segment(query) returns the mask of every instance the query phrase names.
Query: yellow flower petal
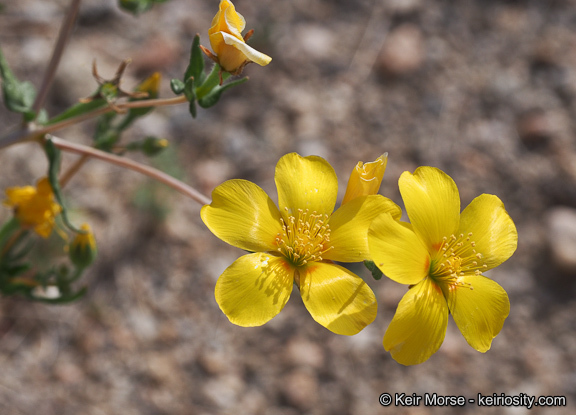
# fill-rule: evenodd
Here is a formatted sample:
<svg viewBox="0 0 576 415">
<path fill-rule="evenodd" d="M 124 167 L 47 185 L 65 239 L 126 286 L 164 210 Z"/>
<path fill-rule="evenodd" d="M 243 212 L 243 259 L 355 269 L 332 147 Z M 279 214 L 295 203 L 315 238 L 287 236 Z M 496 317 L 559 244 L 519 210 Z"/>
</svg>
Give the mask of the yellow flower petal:
<svg viewBox="0 0 576 415">
<path fill-rule="evenodd" d="M 483 256 L 478 263 L 487 265 L 486 269 L 479 268 L 480 271 L 491 269 L 499 265 L 508 259 L 515 251 L 517 247 L 518 236 L 515 225 L 506 211 L 502 202 L 499 198 L 493 195 L 483 194 L 472 201 L 461 214 L 459 234 L 462 233 L 465 235 L 472 233 L 470 237 L 475 243 L 475 251 Z"/>
<path fill-rule="evenodd" d="M 338 185 L 336 174 L 328 162 L 320 157 L 314 156 L 302 157 L 294 152 L 281 157 L 276 167 L 275 180 L 278 192 L 280 211 L 284 217 L 288 215 L 296 215 L 298 209 L 315 211 L 319 214 L 325 214 L 329 215 L 333 212 L 336 201 Z M 288 212 L 284 212 L 284 208 L 288 208 Z"/>
<path fill-rule="evenodd" d="M 394 317 L 389 326 L 383 338 L 383 346 L 397 362 L 406 365 L 412 365 L 422 363 L 438 350 L 444 340 L 448 318 L 448 308 L 441 289 L 427 278 L 407 291 L 399 304 Z"/>
<path fill-rule="evenodd" d="M 455 322 L 470 346 L 481 352 L 489 350 L 493 339 L 501 330 L 510 310 L 510 305 L 507 293 L 499 284 L 483 276 L 465 276 L 460 279 L 461 284 L 451 289 L 443 287 L 444 294 L 447 298 L 448 306 Z"/>
<path fill-rule="evenodd" d="M 370 258 L 368 247 L 367 234 L 368 229 L 373 220 L 379 215 L 385 212 L 391 213 L 396 220 L 400 219 L 401 214 L 401 210 L 394 202 L 380 195 L 374 195 L 370 196 L 363 196 L 355 198 L 345 205 L 343 205 L 333 213 L 329 220 L 330 233 L 330 245 L 334 247 L 325 254 L 322 258 L 343 262 L 358 262 Z"/>
<path fill-rule="evenodd" d="M 431 253 L 438 249 L 444 237 L 449 237 L 457 231 L 459 222 L 460 210 L 460 204 L 459 193 L 456 185 L 450 177 L 440 170 L 432 167 L 424 166 L 417 169 L 413 175 L 408 172 L 404 172 L 399 179 L 399 186 L 408 216 L 415 232 L 424 240 Z"/>
<path fill-rule="evenodd" d="M 201 210 L 201 218 L 208 228 L 219 238 L 233 246 L 246 250 L 255 252 L 276 250 L 276 236 L 282 231 L 279 211 L 273 202 L 261 188 L 252 182 L 237 179 L 227 181 L 216 188 L 212 194 L 212 201 L 210 205 L 205 205 Z"/>
<path fill-rule="evenodd" d="M 387 164 L 387 153 L 384 153 L 373 162 L 364 163 L 360 161 L 357 164 L 351 174 L 349 179 L 345 195 L 342 201 L 342 205 L 355 198 L 361 196 L 377 194 L 379 190 Z"/>
<path fill-rule="evenodd" d="M 396 220 L 389 213 L 384 213 L 376 218 L 372 223 L 368 231 L 368 243 L 370 256 L 378 268 L 390 279 L 403 284 L 416 284 L 428 275 L 430 264 L 430 256 L 423 243 L 409 226 L 404 225 Z"/>
<path fill-rule="evenodd" d="M 233 47 L 244 56 L 244 61 L 248 60 L 262 66 L 268 65 L 271 62 L 272 58 L 267 55 L 256 50 L 251 47 L 242 40 L 240 40 L 233 36 L 226 33 L 222 32 L 223 40 L 226 45 Z M 222 58 L 219 54 L 219 56 L 222 65 Z"/>
<path fill-rule="evenodd" d="M 219 10 L 213 19 L 211 27 L 208 32 L 209 35 L 220 31 L 232 34 L 242 40 L 241 32 L 245 29 L 245 20 L 242 15 L 235 10 L 235 6 L 228 0 L 222 0 L 219 5 Z"/>
<path fill-rule="evenodd" d="M 250 327 L 263 325 L 279 313 L 289 299 L 293 285 L 294 270 L 284 259 L 261 253 L 256 253 L 242 256 L 223 272 L 216 283 L 215 296 L 217 302 L 221 309 L 231 322 L 239 326 Z"/>
<path fill-rule="evenodd" d="M 7 200 L 3 201 L 6 206 L 14 208 L 15 216 L 24 227 L 33 228 L 36 233 L 44 238 L 48 238 L 51 233 L 55 223 L 55 218 L 61 211 L 61 206 L 54 202 L 54 197 L 52 188 L 47 178 L 42 178 L 37 183 L 36 187 L 29 186 L 8 188 L 6 191 Z"/>
<path fill-rule="evenodd" d="M 212 48 L 217 55 L 219 64 L 224 71 L 235 72 L 244 65 L 246 64 L 247 58 L 244 53 L 234 46 L 225 43 L 224 36 L 235 39 L 234 37 L 223 32 L 218 32 L 210 35 L 209 37 Z"/>
<path fill-rule="evenodd" d="M 373 321 L 377 313 L 377 305 L 375 297 L 371 289 L 361 278 L 340 266 L 329 263 L 313 263 L 299 269 L 299 283 L 302 300 L 315 321 L 335 333 L 345 335 L 352 335 L 356 334 Z"/>
</svg>

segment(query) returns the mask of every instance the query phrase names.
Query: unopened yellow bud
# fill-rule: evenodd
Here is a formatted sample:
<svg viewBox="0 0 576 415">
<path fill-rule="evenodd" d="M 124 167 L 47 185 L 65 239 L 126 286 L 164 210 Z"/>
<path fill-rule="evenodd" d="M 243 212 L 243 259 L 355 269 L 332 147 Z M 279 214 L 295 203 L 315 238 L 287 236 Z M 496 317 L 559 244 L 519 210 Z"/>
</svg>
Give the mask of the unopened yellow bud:
<svg viewBox="0 0 576 415">
<path fill-rule="evenodd" d="M 269 64 L 272 58 L 254 49 L 246 44 L 247 35 L 246 39 L 242 37 L 241 33 L 244 29 L 246 24 L 244 17 L 236 11 L 234 6 L 230 0 L 221 0 L 219 10 L 213 19 L 211 27 L 208 32 L 210 42 L 214 55 L 208 55 L 220 65 L 223 71 L 229 72 L 234 75 L 240 74 L 243 68 L 247 63 L 254 62 L 261 66 Z"/>
<path fill-rule="evenodd" d="M 161 80 L 161 75 L 159 72 L 155 72 L 150 76 L 140 83 L 136 88 L 136 92 L 144 92 L 148 93 L 148 99 L 158 98 L 158 96 Z"/>
<path fill-rule="evenodd" d="M 89 225 L 84 223 L 80 228 L 84 233 L 77 233 L 74 239 L 69 246 L 69 255 L 72 262 L 75 265 L 79 268 L 86 268 L 95 260 L 97 253 L 96 241 Z"/>
<path fill-rule="evenodd" d="M 142 152 L 148 156 L 154 156 L 158 154 L 164 150 L 169 146 L 169 142 L 166 139 L 149 136 L 144 141 L 142 144 Z"/>
<path fill-rule="evenodd" d="M 357 197 L 377 194 L 379 190 L 387 164 L 387 153 L 384 153 L 373 162 L 364 163 L 360 161 L 353 170 L 350 176 L 345 195 L 342 202 L 344 204 Z"/>
</svg>

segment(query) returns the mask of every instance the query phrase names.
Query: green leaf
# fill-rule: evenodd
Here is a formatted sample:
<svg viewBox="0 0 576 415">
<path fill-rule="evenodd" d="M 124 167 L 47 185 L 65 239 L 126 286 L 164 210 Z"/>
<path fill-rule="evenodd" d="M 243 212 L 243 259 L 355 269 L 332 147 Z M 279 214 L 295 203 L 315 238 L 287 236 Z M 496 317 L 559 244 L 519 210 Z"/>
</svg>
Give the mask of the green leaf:
<svg viewBox="0 0 576 415">
<path fill-rule="evenodd" d="M 171 79 L 170 84 L 170 86 L 173 92 L 177 95 L 179 95 L 183 93 L 184 91 L 185 83 L 178 79 Z"/>
<path fill-rule="evenodd" d="M 0 229 L 0 252 L 3 252 L 3 248 L 5 244 L 11 237 L 14 233 L 20 229 L 20 224 L 18 220 L 14 217 L 2 225 Z"/>
<path fill-rule="evenodd" d="M 196 97 L 194 85 L 195 85 L 194 78 L 190 77 L 185 83 L 184 93 L 187 99 L 187 100 L 191 102 L 196 100 Z"/>
<path fill-rule="evenodd" d="M 86 103 L 79 103 L 74 105 L 58 115 L 50 119 L 46 123 L 46 125 L 50 125 L 59 122 L 88 113 L 105 106 L 108 105 L 107 101 L 104 99 L 95 99 L 91 101 Z"/>
<path fill-rule="evenodd" d="M 0 50 L 0 76 L 3 80 L 2 87 L 5 105 L 11 111 L 21 113 L 33 113 L 31 110 L 33 104 L 36 96 L 36 91 L 33 85 L 27 81 L 20 82 L 14 75 Z M 28 118 L 33 117 L 33 115 L 27 114 Z"/>
<path fill-rule="evenodd" d="M 58 177 L 60 165 L 61 155 L 60 149 L 56 148 L 52 141 L 48 137 L 45 142 L 45 150 L 49 161 L 48 178 L 53 190 L 55 198 L 62 209 L 61 216 L 64 224 L 71 230 L 77 233 L 85 233 L 81 230 L 72 225 L 67 216 L 67 210 L 64 203 Z"/>
<path fill-rule="evenodd" d="M 249 78 L 243 78 L 238 80 L 230 82 L 221 86 L 214 87 L 210 93 L 202 98 L 198 100 L 199 105 L 204 108 L 210 107 L 216 104 L 220 98 L 223 92 L 228 89 L 246 82 Z"/>
<path fill-rule="evenodd" d="M 204 55 L 200 48 L 200 37 L 198 33 L 194 38 L 192 43 L 189 64 L 186 70 L 183 81 L 185 82 L 192 77 L 196 80 L 198 85 L 200 85 L 205 81 L 206 75 L 204 72 Z"/>
<path fill-rule="evenodd" d="M 217 64 L 215 64 L 207 78 L 201 83 L 197 83 L 196 93 L 196 97 L 200 99 L 202 98 L 211 92 L 213 88 L 220 84 L 220 66 Z M 230 75 L 227 73 L 222 73 L 222 78 L 223 80 L 225 75 Z"/>
<path fill-rule="evenodd" d="M 383 275 L 382 271 L 378 268 L 374 262 L 369 260 L 364 260 L 363 262 L 366 267 L 370 271 L 372 275 L 375 280 L 379 280 L 381 279 Z"/>
<path fill-rule="evenodd" d="M 196 118 L 197 112 L 196 106 L 196 102 L 194 101 L 190 101 L 189 104 L 189 111 L 193 118 Z"/>
</svg>

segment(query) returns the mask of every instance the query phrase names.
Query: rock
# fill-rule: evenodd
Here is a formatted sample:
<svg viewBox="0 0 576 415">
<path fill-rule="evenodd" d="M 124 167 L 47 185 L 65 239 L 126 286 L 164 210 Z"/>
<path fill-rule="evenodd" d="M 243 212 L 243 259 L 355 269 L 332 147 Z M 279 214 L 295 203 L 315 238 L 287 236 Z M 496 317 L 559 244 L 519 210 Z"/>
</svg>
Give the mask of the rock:
<svg viewBox="0 0 576 415">
<path fill-rule="evenodd" d="M 519 137 L 528 149 L 535 149 L 547 146 L 553 133 L 548 118 L 544 112 L 537 109 L 533 109 L 520 115 L 517 120 L 517 129 Z"/>
<path fill-rule="evenodd" d="M 313 408 L 318 399 L 318 381 L 315 376 L 307 371 L 301 370 L 297 370 L 284 377 L 284 381 L 282 383 L 284 387 L 282 391 L 285 398 L 290 405 L 304 411 Z"/>
<path fill-rule="evenodd" d="M 384 75 L 404 75 L 415 71 L 420 68 L 424 60 L 424 45 L 422 33 L 418 27 L 412 24 L 406 23 L 394 29 L 388 36 L 384 44 L 377 63 L 378 68 Z"/>
<path fill-rule="evenodd" d="M 286 355 L 290 363 L 296 366 L 309 367 L 317 369 L 322 367 L 325 359 L 324 349 L 315 343 L 303 338 L 295 338 L 290 340 L 287 346 Z"/>
<path fill-rule="evenodd" d="M 555 207 L 550 210 L 547 215 L 547 221 L 549 242 L 549 246 L 553 263 L 560 270 L 567 273 L 576 273 L 576 209 L 565 207 Z"/>
</svg>

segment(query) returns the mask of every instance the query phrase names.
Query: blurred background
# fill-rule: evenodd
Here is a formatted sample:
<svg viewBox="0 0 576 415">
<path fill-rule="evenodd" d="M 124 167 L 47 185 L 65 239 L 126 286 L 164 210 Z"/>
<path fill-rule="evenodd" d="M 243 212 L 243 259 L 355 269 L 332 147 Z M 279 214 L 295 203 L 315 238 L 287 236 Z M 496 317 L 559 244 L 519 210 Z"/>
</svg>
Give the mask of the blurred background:
<svg viewBox="0 0 576 415">
<path fill-rule="evenodd" d="M 217 307 L 213 292 L 217 277 L 243 252 L 218 240 L 202 224 L 197 203 L 140 175 L 92 159 L 65 188 L 74 221 L 88 221 L 96 233 L 100 255 L 86 277 L 89 293 L 73 305 L 51 306 L 8 297 L 0 300 L 0 414 L 176 415 L 180 414 L 353 415 L 380 414 L 573 414 L 576 407 L 576 147 L 576 2 L 572 0 L 291 0 L 237 0 L 233 3 L 255 33 L 249 44 L 274 58 L 268 67 L 250 65 L 244 70 L 250 81 L 224 95 L 219 103 L 192 119 L 185 105 L 157 109 L 127 131 L 127 142 L 152 134 L 169 139 L 172 147 L 155 159 L 134 158 L 165 170 L 209 195 L 215 186 L 230 178 L 248 178 L 275 196 L 273 176 L 277 159 L 289 152 L 326 157 L 337 172 L 343 193 L 350 171 L 359 160 L 370 162 L 386 151 L 390 158 L 380 193 L 401 204 L 397 181 L 402 172 L 423 165 L 437 166 L 453 177 L 459 188 L 463 207 L 481 192 L 499 195 L 518 228 L 518 252 L 504 264 L 486 274 L 507 289 L 511 303 L 511 314 L 486 355 L 471 349 L 451 320 L 443 346 L 426 363 L 408 368 L 398 364 L 382 348 L 382 336 L 406 287 L 386 279 L 375 281 L 361 265 L 350 267 L 371 285 L 380 303 L 377 320 L 353 338 L 333 334 L 313 321 L 296 291 L 279 316 L 259 329 L 233 326 Z M 156 70 L 163 74 L 161 96 L 170 98 L 169 79 L 183 77 L 193 36 L 200 32 L 202 45 L 209 46 L 207 31 L 220 3 L 216 0 L 171 0 L 136 18 L 121 11 L 113 0 L 85 0 L 46 106 L 53 116 L 97 88 L 90 71 L 95 58 L 101 76 L 111 79 L 122 59 L 133 58 L 122 84 L 128 90 Z M 39 85 L 68 3 L 64 0 L 3 0 L 0 12 L 0 46 L 17 76 Z M 380 406 L 377 399 L 383 393 L 462 395 L 467 399 L 483 394 L 567 396 L 568 406 L 555 408 L 481 407 L 471 404 L 458 408 Z M 46 160 L 37 145 L 25 144 L 0 151 L 0 189 L 31 184 L 46 173 Z M 89 144 L 94 121 L 60 131 L 57 136 Z M 1 108 L 0 125 L 3 131 L 17 125 L 18 118 Z M 12 212 L 1 207 L 0 222 L 8 219 Z M 72 164 L 77 156 L 66 155 L 65 164 Z"/>
</svg>

